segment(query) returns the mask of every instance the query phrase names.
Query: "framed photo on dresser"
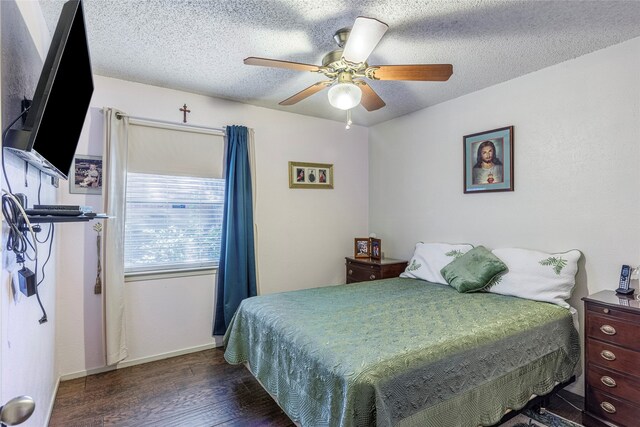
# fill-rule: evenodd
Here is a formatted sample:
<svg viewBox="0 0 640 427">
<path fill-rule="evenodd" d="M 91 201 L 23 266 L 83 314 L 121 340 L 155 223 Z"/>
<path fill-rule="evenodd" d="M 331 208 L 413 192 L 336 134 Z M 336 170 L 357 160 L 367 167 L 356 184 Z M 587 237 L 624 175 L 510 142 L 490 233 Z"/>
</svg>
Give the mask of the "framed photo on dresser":
<svg viewBox="0 0 640 427">
<path fill-rule="evenodd" d="M 370 242 L 369 238 L 354 238 L 354 258 L 370 258 Z"/>
<path fill-rule="evenodd" d="M 380 260 L 381 258 L 382 251 L 381 250 L 381 239 L 374 238 L 370 238 L 370 255 L 371 259 Z"/>
</svg>

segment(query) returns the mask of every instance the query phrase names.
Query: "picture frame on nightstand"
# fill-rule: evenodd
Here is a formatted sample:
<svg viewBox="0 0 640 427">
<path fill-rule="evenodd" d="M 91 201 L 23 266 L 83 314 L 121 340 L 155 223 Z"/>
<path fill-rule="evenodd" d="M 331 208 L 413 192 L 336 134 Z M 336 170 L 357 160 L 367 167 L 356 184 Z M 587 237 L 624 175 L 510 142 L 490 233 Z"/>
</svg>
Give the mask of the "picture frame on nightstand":
<svg viewBox="0 0 640 427">
<path fill-rule="evenodd" d="M 370 258 L 370 242 L 369 238 L 354 238 L 354 258 Z"/>
<path fill-rule="evenodd" d="M 370 238 L 370 255 L 371 259 L 380 260 L 381 258 L 382 251 L 381 250 L 381 239 L 374 238 Z"/>
</svg>

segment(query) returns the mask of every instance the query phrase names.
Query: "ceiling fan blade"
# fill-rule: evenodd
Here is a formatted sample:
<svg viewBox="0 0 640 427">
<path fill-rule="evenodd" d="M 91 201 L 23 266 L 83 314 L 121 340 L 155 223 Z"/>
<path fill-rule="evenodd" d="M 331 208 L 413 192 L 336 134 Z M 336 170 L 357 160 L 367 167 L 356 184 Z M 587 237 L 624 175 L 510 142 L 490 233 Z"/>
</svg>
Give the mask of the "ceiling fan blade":
<svg viewBox="0 0 640 427">
<path fill-rule="evenodd" d="M 329 80 L 325 81 L 321 81 L 314 84 L 301 91 L 285 100 L 278 104 L 287 106 L 295 104 L 316 93 L 331 85 L 334 81 Z"/>
<path fill-rule="evenodd" d="M 453 66 L 450 64 L 416 64 L 414 65 L 386 65 L 369 67 L 365 72 L 368 77 L 377 80 L 400 80 L 423 81 L 445 81 L 449 79 L 453 72 Z"/>
<path fill-rule="evenodd" d="M 353 82 L 359 86 L 362 92 L 362 96 L 360 104 L 368 111 L 374 111 L 379 109 L 385 106 L 386 104 L 372 88 L 365 81 L 361 80 L 357 80 Z"/>
<path fill-rule="evenodd" d="M 264 58 L 252 57 L 247 57 L 243 62 L 247 65 L 253 65 L 271 67 L 289 69 L 299 71 L 308 71 L 315 72 L 319 71 L 319 67 L 315 65 L 300 63 L 296 62 L 284 61 Z"/>
<path fill-rule="evenodd" d="M 350 62 L 355 63 L 365 62 L 366 60 L 377 45 L 387 30 L 388 25 L 373 18 L 362 17 L 358 17 L 355 21 L 343 50 L 342 58 Z"/>
</svg>

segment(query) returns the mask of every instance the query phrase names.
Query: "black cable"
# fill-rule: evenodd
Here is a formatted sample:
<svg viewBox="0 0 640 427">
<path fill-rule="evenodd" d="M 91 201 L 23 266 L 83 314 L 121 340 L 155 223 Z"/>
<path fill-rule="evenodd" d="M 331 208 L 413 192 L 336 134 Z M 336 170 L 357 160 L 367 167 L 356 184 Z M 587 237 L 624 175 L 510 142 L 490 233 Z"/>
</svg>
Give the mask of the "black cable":
<svg viewBox="0 0 640 427">
<path fill-rule="evenodd" d="M 51 223 L 50 222 L 50 226 L 46 236 L 45 237 L 42 241 L 37 239 L 37 233 L 36 236 L 36 240 L 37 242 L 42 244 L 46 243 L 52 234 L 53 224 Z"/>
<path fill-rule="evenodd" d="M 42 179 L 42 170 L 38 170 L 39 172 L 39 183 L 37 197 L 38 203 L 40 206 L 41 202 L 41 197 Z"/>
<path fill-rule="evenodd" d="M 38 243 L 45 243 L 49 238 L 49 252 L 45 261 L 42 266 L 42 272 L 41 277 L 35 287 L 35 293 L 43 315 L 39 320 L 40 325 L 48 321 L 47 314 L 39 295 L 38 288 L 45 278 L 45 268 L 51 256 L 53 239 L 55 230 L 53 224 L 50 224 L 50 229 L 44 241 L 39 241 L 35 235 L 33 244 L 29 241 L 27 236 L 26 223 L 19 208 L 16 201 L 8 195 L 2 195 L 2 212 L 9 226 L 9 235 L 7 241 L 7 249 L 13 251 L 16 255 L 17 262 L 22 263 L 24 268 L 24 256 L 29 246 L 36 251 L 35 245 Z M 2 134 L 2 148 L 4 144 L 7 135 L 10 129 L 22 116 L 29 111 L 30 106 L 23 110 L 21 114 L 9 124 Z M 8 192 L 12 195 L 12 191 L 5 165 L 5 156 L 2 156 L 2 169 L 5 181 L 7 184 Z M 38 204 L 40 204 L 40 197 L 42 182 L 42 174 L 40 170 L 39 178 L 38 197 Z M 28 163 L 25 162 L 25 186 L 28 186 Z M 34 260 L 36 275 L 38 270 L 38 260 L 36 255 Z"/>
<path fill-rule="evenodd" d="M 2 133 L 2 145 L 4 148 L 4 144 L 6 136 L 11 127 L 26 113 L 28 112 L 31 106 L 24 109 L 16 119 L 12 121 Z M 2 169 L 9 193 L 12 193 L 11 185 L 8 179 L 8 176 L 6 172 L 4 155 L 0 157 L 2 157 Z"/>
<path fill-rule="evenodd" d="M 50 235 L 51 239 L 49 241 L 49 248 L 47 257 L 42 266 L 42 270 L 41 279 L 38 281 L 37 286 L 41 286 L 39 285 L 44 281 L 45 277 L 45 267 L 49 260 L 51 256 L 52 243 L 53 241 L 55 230 L 54 225 L 52 222 L 50 225 Z M 36 261 L 36 272 L 37 270 L 37 259 Z M 42 243 L 46 242 L 46 240 Z M 49 236 L 48 234 L 47 239 Z"/>
<path fill-rule="evenodd" d="M 19 209 L 16 202 L 9 196 L 5 194 L 2 197 L 2 212 L 6 220 L 9 227 L 9 232 L 6 246 L 7 250 L 13 251 L 17 255 L 24 255 L 30 245 L 25 234 L 21 229 L 24 226 L 25 222 Z"/>
<path fill-rule="evenodd" d="M 36 287 L 35 293 L 39 304 L 42 311 L 43 315 L 38 321 L 40 324 L 44 323 L 48 321 L 47 314 L 42 303 L 38 292 L 38 288 Z"/>
<path fill-rule="evenodd" d="M 42 272 L 40 280 L 36 283 L 35 291 L 36 297 L 42 311 L 43 315 L 39 320 L 40 324 L 47 322 L 48 320 L 46 311 L 41 301 L 38 290 L 40 284 L 44 281 L 45 277 L 45 267 L 49 260 L 51 256 L 52 248 L 52 244 L 54 236 L 55 228 L 52 222 L 50 225 L 50 230 L 51 238 L 49 242 L 49 246 L 48 253 L 47 257 L 42 266 Z M 35 264 L 35 270 L 37 275 L 38 267 L 38 261 L 36 257 Z"/>
</svg>

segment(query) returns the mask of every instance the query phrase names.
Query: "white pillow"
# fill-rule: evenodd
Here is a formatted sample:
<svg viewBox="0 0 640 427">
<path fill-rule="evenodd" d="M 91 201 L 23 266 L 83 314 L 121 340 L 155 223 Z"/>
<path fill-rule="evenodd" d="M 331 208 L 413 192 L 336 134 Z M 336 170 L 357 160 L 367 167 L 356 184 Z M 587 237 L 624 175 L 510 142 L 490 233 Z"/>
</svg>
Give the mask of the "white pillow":
<svg viewBox="0 0 640 427">
<path fill-rule="evenodd" d="M 404 272 L 399 277 L 420 279 L 434 283 L 448 284 L 440 272 L 440 270 L 444 267 L 457 258 L 474 247 L 469 244 L 426 243 L 419 242 L 416 245 L 414 253 Z"/>
<path fill-rule="evenodd" d="M 572 250 L 562 253 L 551 254 L 533 250 L 513 248 L 494 249 L 492 253 L 502 260 L 508 267 L 507 273 L 497 278 L 494 283 L 487 288 L 489 292 L 556 304 L 569 309 L 569 305 L 566 301 L 570 296 L 575 283 L 575 276 L 578 270 L 577 262 L 581 256 L 581 252 L 577 250 Z"/>
</svg>

